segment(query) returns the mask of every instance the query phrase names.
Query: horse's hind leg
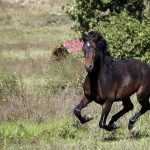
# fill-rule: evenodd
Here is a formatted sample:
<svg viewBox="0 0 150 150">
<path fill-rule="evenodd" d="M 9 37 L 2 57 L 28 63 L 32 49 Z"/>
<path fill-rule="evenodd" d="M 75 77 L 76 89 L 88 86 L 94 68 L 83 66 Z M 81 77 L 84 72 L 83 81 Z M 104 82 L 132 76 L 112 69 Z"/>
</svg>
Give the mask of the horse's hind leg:
<svg viewBox="0 0 150 150">
<path fill-rule="evenodd" d="M 130 130 L 134 128 L 135 124 L 135 123 L 139 118 L 139 117 L 149 110 L 150 110 L 150 108 L 149 97 L 143 97 L 145 96 L 140 97 L 142 96 L 137 96 L 137 98 L 139 102 L 142 107 L 140 111 L 133 116 L 129 121 L 128 128 Z"/>
<path fill-rule="evenodd" d="M 75 116 L 79 119 L 79 121 L 83 124 L 91 120 L 92 119 L 94 118 L 91 118 L 85 115 L 84 118 L 81 114 L 81 110 L 87 106 L 91 101 L 89 101 L 86 97 L 85 95 L 78 105 L 74 108 L 74 112 Z"/>
<path fill-rule="evenodd" d="M 134 108 L 134 107 L 130 99 L 131 98 L 126 98 L 128 99 L 124 99 L 122 102 L 124 103 L 122 103 L 123 105 L 123 109 L 119 111 L 119 112 L 112 116 L 111 121 L 110 119 L 109 126 L 110 124 L 113 128 L 114 126 L 114 129 L 118 128 L 118 126 L 114 124 L 118 119 L 128 112 Z"/>
</svg>

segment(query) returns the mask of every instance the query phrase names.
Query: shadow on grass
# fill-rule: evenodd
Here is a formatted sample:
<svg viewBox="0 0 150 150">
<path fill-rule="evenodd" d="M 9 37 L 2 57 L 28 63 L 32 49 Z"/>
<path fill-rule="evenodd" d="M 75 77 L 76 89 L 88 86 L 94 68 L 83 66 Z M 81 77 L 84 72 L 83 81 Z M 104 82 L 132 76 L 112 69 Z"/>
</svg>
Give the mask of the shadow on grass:
<svg viewBox="0 0 150 150">
<path fill-rule="evenodd" d="M 121 134 L 116 131 L 111 131 L 113 132 L 108 132 L 105 136 L 105 138 L 104 136 L 102 140 L 103 142 L 114 141 L 118 141 L 122 139 L 123 139 L 123 137 L 119 135 Z"/>
<path fill-rule="evenodd" d="M 119 141 L 125 139 L 131 139 L 136 140 L 144 138 L 147 139 L 145 138 L 150 138 L 150 134 L 148 133 L 145 132 L 147 131 L 141 131 L 131 132 L 130 134 L 126 133 L 120 133 L 115 131 L 110 133 L 106 136 L 104 137 L 103 137 L 102 141 L 105 142 L 111 141 L 109 142 L 113 141 L 111 142 L 115 141 Z"/>
<path fill-rule="evenodd" d="M 150 138 L 150 136 L 147 132 L 146 134 L 146 131 L 142 132 L 143 131 L 135 131 L 137 132 L 132 132 L 129 138 L 132 139 L 137 139 L 146 138 Z"/>
</svg>

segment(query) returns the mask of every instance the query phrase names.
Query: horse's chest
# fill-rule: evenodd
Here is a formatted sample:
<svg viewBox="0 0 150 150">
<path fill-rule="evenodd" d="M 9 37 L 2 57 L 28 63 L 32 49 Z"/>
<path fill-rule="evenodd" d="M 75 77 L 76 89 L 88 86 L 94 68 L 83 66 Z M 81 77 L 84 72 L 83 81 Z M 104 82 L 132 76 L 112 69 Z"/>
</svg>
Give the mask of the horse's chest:
<svg viewBox="0 0 150 150">
<path fill-rule="evenodd" d="M 114 98 L 114 92 L 109 92 L 111 88 L 109 86 L 107 87 L 104 83 L 99 81 L 100 80 L 91 80 L 88 78 L 87 77 L 83 85 L 84 93 L 87 98 L 92 101 L 95 101 L 96 103 L 103 104 L 107 98 L 112 98 L 110 99 Z"/>
<path fill-rule="evenodd" d="M 87 78 L 84 83 L 83 87 L 84 91 L 84 93 L 91 101 L 95 101 L 95 102 L 100 104 L 103 103 L 102 96 L 102 94 L 99 90 L 99 85 L 98 80 L 89 80 L 89 78 Z"/>
</svg>

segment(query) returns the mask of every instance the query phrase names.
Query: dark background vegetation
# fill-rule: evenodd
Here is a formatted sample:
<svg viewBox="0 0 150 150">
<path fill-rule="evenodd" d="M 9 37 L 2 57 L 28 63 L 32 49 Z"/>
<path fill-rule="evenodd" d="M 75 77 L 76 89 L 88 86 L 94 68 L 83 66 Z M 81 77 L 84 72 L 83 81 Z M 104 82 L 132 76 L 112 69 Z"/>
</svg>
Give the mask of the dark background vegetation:
<svg viewBox="0 0 150 150">
<path fill-rule="evenodd" d="M 109 43 L 110 48 L 109 48 L 111 52 L 115 58 L 123 58 L 132 57 L 140 59 L 144 61 L 150 62 L 150 6 L 150 0 L 96 0 L 98 1 L 92 0 L 75 0 L 69 5 L 65 9 L 67 13 L 76 23 L 74 29 L 78 31 L 88 31 L 92 29 L 98 30 L 105 36 Z"/>
</svg>

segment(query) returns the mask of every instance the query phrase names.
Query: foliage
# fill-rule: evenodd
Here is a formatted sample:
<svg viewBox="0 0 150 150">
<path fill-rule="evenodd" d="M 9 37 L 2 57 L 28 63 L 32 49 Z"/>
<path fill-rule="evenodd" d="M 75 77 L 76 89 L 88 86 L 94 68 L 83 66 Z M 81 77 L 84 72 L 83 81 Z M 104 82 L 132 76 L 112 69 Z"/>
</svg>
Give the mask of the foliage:
<svg viewBox="0 0 150 150">
<path fill-rule="evenodd" d="M 150 26 L 148 26 L 149 21 L 147 20 L 145 20 L 141 22 L 138 20 L 129 16 L 128 16 L 126 12 L 122 12 L 121 14 L 112 17 L 110 23 L 99 23 L 99 28 L 103 33 L 108 41 L 110 48 L 111 53 L 117 58 L 122 58 L 131 57 L 140 58 L 145 61 L 150 62 Z"/>
<path fill-rule="evenodd" d="M 149 55 L 150 57 L 150 20 L 149 5 L 148 1 L 138 0 L 111 0 L 87 0 L 89 1 L 81 0 L 73 0 L 73 2 L 65 8 L 66 13 L 76 22 L 74 29 L 80 31 L 86 31 L 95 29 L 100 31 L 106 38 L 110 46 L 110 50 L 113 55 L 118 58 L 124 58 L 128 56 L 132 57 L 141 58 L 142 60 L 150 62 Z M 147 1 L 147 6 L 146 4 Z"/>
</svg>

